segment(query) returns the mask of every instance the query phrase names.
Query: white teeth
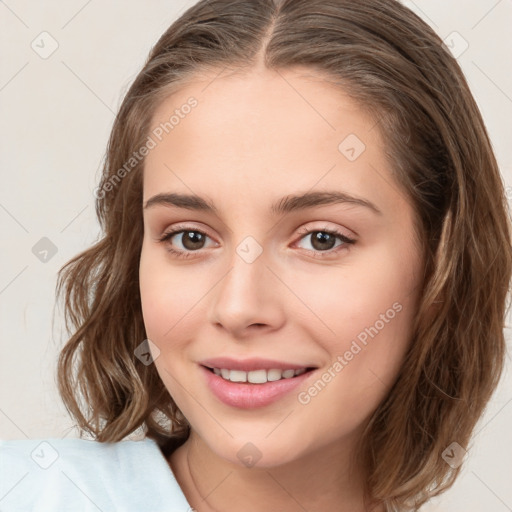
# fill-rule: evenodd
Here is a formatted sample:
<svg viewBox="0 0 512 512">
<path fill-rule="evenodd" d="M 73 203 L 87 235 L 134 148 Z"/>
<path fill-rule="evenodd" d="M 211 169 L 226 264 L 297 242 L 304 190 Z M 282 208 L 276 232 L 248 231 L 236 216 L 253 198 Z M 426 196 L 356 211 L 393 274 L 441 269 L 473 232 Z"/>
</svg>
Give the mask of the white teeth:
<svg viewBox="0 0 512 512">
<path fill-rule="evenodd" d="M 282 375 L 282 370 L 278 369 L 269 369 L 267 373 L 267 380 L 270 381 L 276 381 L 281 379 Z"/>
<path fill-rule="evenodd" d="M 246 372 L 245 371 L 213 368 L 213 372 L 224 379 L 234 382 L 247 382 L 257 384 L 262 384 L 268 382 L 291 378 L 295 376 L 300 375 L 306 372 L 306 368 L 296 369 L 298 370 L 289 369 L 285 370 L 277 369 L 273 369 L 267 370 L 263 369 Z"/>
<path fill-rule="evenodd" d="M 266 370 L 262 369 L 263 370 L 258 370 L 247 372 L 247 380 L 251 383 L 263 383 L 267 382 L 267 374 Z"/>
<path fill-rule="evenodd" d="M 243 371 L 235 370 L 230 370 L 229 380 L 233 382 L 247 382 L 247 372 Z"/>
</svg>

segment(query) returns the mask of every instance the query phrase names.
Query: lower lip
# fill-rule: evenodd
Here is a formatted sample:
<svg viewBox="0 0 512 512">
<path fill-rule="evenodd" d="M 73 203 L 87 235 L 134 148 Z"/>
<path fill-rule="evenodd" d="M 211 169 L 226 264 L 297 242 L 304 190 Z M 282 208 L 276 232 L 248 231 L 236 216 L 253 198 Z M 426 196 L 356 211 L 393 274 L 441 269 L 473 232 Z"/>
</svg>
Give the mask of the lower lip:
<svg viewBox="0 0 512 512">
<path fill-rule="evenodd" d="M 201 370 L 205 376 L 207 384 L 214 395 L 225 404 L 231 406 L 243 409 L 249 409 L 261 407 L 268 405 L 278 400 L 295 389 L 309 377 L 313 371 L 308 371 L 292 378 L 287 378 L 262 384 L 242 383 L 237 383 L 228 381 L 217 375 L 202 365 Z"/>
</svg>

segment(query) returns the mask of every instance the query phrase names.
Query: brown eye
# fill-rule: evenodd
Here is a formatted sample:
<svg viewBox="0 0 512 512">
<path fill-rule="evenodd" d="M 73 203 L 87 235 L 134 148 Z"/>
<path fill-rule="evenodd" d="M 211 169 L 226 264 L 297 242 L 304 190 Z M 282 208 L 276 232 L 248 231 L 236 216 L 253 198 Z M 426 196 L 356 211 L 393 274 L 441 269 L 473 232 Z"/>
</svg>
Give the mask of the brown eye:
<svg viewBox="0 0 512 512">
<path fill-rule="evenodd" d="M 336 243 L 336 236 L 330 233 L 319 231 L 315 231 L 311 233 L 311 244 L 314 249 L 319 251 L 328 250 L 332 249 Z"/>
<path fill-rule="evenodd" d="M 200 253 L 205 247 L 206 239 L 212 239 L 208 235 L 197 229 L 184 226 L 176 226 L 174 230 L 167 232 L 157 240 L 167 245 L 168 252 L 179 258 L 188 258 L 194 255 L 194 252 Z M 313 256 L 320 258 L 330 256 L 345 248 L 356 241 L 335 230 L 322 229 L 318 230 L 303 230 L 301 240 L 304 240 L 310 237 L 310 241 L 311 249 L 306 248 L 307 251 L 313 253 Z M 339 241 L 338 245 L 335 244 Z"/>
<path fill-rule="evenodd" d="M 355 240 L 350 238 L 343 234 L 335 230 L 328 230 L 324 229 L 322 230 L 311 230 L 301 232 L 304 236 L 300 239 L 303 240 L 310 238 L 310 244 L 312 249 L 305 248 L 315 253 L 335 253 L 338 251 L 333 249 L 341 248 L 342 249 L 351 244 L 355 244 Z M 341 242 L 336 246 L 335 244 L 338 239 Z M 319 255 L 323 258 L 323 254 Z"/>
<path fill-rule="evenodd" d="M 168 245 L 168 251 L 178 256 L 189 257 L 191 253 L 196 252 L 204 248 L 205 246 L 206 239 L 210 237 L 201 231 L 196 229 L 185 229 L 182 227 L 177 227 L 173 231 L 167 232 L 159 239 L 159 241 Z"/>
<path fill-rule="evenodd" d="M 205 241 L 205 236 L 203 233 L 196 231 L 183 231 L 178 233 L 174 236 L 182 234 L 181 242 L 185 249 L 193 251 L 195 250 L 202 249 L 204 245 Z"/>
</svg>

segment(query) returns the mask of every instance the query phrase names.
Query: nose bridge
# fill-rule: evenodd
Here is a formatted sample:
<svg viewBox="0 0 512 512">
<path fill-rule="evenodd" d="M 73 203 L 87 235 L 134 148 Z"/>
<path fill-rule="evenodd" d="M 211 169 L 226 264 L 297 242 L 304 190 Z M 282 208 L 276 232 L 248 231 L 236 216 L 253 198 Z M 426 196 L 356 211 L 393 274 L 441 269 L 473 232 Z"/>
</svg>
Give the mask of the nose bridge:
<svg viewBox="0 0 512 512">
<path fill-rule="evenodd" d="M 267 252 L 253 236 L 247 235 L 239 243 L 232 247 L 232 251 L 228 260 L 229 270 L 219 282 L 216 291 L 210 313 L 212 322 L 223 325 L 226 329 L 240 330 L 253 324 L 269 324 L 273 325 L 277 322 L 280 309 L 278 305 L 278 295 L 276 291 L 275 275 L 266 267 L 270 264 Z"/>
</svg>

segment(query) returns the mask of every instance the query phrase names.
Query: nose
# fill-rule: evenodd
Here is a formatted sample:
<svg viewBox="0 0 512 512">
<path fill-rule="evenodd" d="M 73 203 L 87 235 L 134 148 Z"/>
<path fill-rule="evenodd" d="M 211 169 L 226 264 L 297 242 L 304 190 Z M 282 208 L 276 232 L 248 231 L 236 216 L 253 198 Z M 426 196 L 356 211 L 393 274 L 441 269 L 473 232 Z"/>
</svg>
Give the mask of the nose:
<svg viewBox="0 0 512 512">
<path fill-rule="evenodd" d="M 211 293 L 211 303 L 209 309 L 209 321 L 219 329 L 223 329 L 231 334 L 233 338 L 242 339 L 254 334 L 258 335 L 278 329 L 283 325 L 285 316 L 283 303 L 286 299 L 285 287 L 278 278 L 275 271 L 270 268 L 268 259 L 264 251 L 253 260 L 242 251 L 237 251 L 230 260 L 230 267 L 214 287 Z"/>
</svg>

